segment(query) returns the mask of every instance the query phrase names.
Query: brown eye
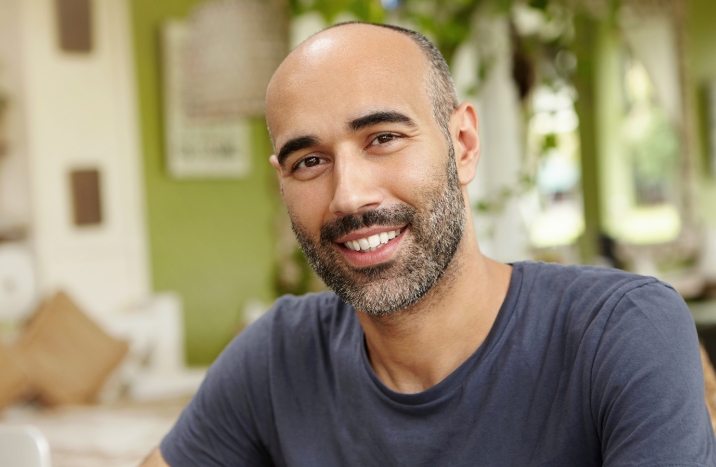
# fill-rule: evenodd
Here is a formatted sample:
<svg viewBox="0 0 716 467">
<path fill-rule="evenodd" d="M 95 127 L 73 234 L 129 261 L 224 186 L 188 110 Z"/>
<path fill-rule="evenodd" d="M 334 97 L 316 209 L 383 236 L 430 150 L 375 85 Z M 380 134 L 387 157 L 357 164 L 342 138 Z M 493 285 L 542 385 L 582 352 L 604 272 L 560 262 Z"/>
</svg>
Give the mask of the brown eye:
<svg viewBox="0 0 716 467">
<path fill-rule="evenodd" d="M 307 167 L 312 167 L 319 164 L 320 163 L 320 159 L 316 157 L 309 157 L 303 161 L 306 168 Z"/>
<path fill-rule="evenodd" d="M 398 138 L 399 136 L 395 134 L 391 133 L 383 133 L 378 135 L 371 141 L 370 145 L 378 145 L 388 143 Z"/>
<path fill-rule="evenodd" d="M 315 156 L 310 156 L 301 160 L 295 165 L 294 170 L 300 169 L 311 168 L 319 165 L 325 162 L 321 157 Z"/>
</svg>

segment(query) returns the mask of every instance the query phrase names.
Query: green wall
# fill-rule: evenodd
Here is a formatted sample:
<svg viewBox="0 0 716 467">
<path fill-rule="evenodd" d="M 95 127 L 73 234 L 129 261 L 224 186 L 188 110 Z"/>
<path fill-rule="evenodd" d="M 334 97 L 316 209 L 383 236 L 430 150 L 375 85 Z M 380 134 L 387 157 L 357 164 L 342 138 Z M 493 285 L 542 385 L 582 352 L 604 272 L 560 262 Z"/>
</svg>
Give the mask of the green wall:
<svg viewBox="0 0 716 467">
<path fill-rule="evenodd" d="M 705 125 L 703 107 L 703 88 L 707 81 L 716 79 L 716 30 L 714 23 L 716 16 L 716 0 L 689 0 L 688 9 L 687 45 L 689 49 L 689 61 L 693 83 L 693 94 L 698 107 L 702 110 L 699 114 L 701 122 L 699 135 L 702 141 L 697 165 L 699 204 L 701 217 L 711 229 L 716 229 L 716 178 L 708 174 L 705 149 L 706 137 L 703 130 Z"/>
<path fill-rule="evenodd" d="M 131 0 L 131 11 L 137 75 L 149 242 L 153 287 L 155 291 L 177 291 L 183 299 L 186 331 L 187 359 L 190 364 L 208 364 L 215 358 L 240 327 L 244 302 L 252 297 L 269 302 L 273 297 L 271 283 L 275 239 L 272 227 L 278 201 L 273 171 L 267 160 L 271 151 L 263 118 L 257 118 L 252 122 L 253 166 L 249 177 L 239 180 L 175 180 L 168 177 L 165 167 L 162 120 L 159 27 L 164 20 L 171 18 L 184 18 L 198 1 L 184 0 Z"/>
</svg>

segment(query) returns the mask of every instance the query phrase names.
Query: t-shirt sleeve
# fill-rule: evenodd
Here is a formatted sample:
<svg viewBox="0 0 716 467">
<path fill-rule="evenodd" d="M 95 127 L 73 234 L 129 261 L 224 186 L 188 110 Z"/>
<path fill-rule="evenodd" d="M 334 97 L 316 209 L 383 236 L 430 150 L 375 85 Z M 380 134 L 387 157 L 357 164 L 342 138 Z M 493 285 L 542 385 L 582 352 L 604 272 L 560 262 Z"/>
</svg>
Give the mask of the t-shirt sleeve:
<svg viewBox="0 0 716 467">
<path fill-rule="evenodd" d="M 163 440 L 160 446 L 161 453 L 171 467 L 257 466 L 273 466 L 264 442 L 266 430 L 272 417 L 269 398 L 268 377 L 270 329 L 272 312 L 269 312 L 234 339 L 210 368 L 205 379 L 196 395 L 185 409 L 176 424 Z"/>
<path fill-rule="evenodd" d="M 681 297 L 672 289 L 658 282 L 651 282 L 631 290 L 622 297 L 609 316 L 596 352 L 591 374 L 592 384 L 591 405 L 592 416 L 601 439 L 604 466 L 716 466 L 715 440 L 704 399 L 704 384 L 697 337 L 692 317 Z"/>
</svg>

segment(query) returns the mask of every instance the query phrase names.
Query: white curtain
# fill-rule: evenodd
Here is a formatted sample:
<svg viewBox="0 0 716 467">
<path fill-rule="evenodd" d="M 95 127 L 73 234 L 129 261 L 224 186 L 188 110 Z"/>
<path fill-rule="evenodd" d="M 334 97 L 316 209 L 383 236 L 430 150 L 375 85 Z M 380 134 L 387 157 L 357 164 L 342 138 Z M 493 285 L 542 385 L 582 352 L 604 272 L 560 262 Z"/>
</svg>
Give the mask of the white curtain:
<svg viewBox="0 0 716 467">
<path fill-rule="evenodd" d="M 681 125 L 682 115 L 682 105 L 680 89 L 679 66 L 675 33 L 670 19 L 662 15 L 638 15 L 626 12 L 622 26 L 623 35 L 635 58 L 642 63 L 648 72 L 655 89 L 659 102 L 668 114 L 673 124 L 677 127 Z"/>
</svg>

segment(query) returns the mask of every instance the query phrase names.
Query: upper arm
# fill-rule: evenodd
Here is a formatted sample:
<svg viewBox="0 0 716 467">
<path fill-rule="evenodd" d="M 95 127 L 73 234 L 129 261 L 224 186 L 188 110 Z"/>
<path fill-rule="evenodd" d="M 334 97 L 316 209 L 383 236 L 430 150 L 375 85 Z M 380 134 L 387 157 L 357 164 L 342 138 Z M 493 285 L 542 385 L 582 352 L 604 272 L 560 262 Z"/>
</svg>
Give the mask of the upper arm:
<svg viewBox="0 0 716 467">
<path fill-rule="evenodd" d="M 150 454 L 142 463 L 139 467 L 171 467 L 166 462 L 162 456 L 159 448 L 155 448 Z"/>
<path fill-rule="evenodd" d="M 592 392 L 591 399 L 593 419 L 601 438 L 604 465 L 649 465 L 657 461 L 661 464 L 698 465 L 712 465 L 716 456 L 713 433 L 705 405 L 703 375 L 695 326 L 686 305 L 676 292 L 658 283 L 651 283 L 629 291 L 614 308 L 605 326 L 602 338 L 597 349 L 592 370 Z"/>
</svg>

